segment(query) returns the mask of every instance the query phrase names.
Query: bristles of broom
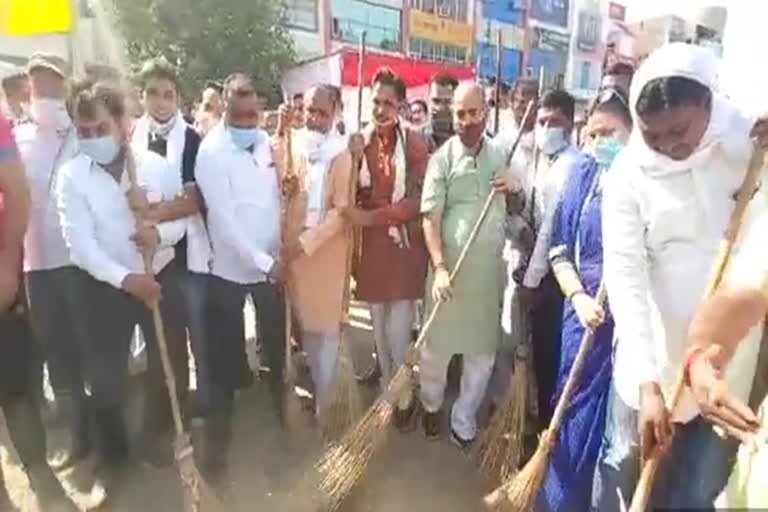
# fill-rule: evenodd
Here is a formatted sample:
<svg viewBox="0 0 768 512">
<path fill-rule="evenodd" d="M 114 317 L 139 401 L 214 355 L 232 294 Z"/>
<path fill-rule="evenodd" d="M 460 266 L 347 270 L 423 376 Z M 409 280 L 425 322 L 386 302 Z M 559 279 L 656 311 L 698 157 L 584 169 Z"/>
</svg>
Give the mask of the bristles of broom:
<svg viewBox="0 0 768 512">
<path fill-rule="evenodd" d="M 322 476 L 318 486 L 326 497 L 325 508 L 328 512 L 336 512 L 366 471 L 372 457 L 386 441 L 388 429 L 397 401 L 411 385 L 412 372 L 409 366 L 404 365 L 397 372 L 389 386 L 387 392 L 374 403 L 356 427 L 345 434 L 337 444 L 327 451 L 315 467 Z"/>
<path fill-rule="evenodd" d="M 528 382 L 527 361 L 523 358 L 516 356 L 514 369 L 504 403 L 497 409 L 488 428 L 482 437 L 479 453 L 480 466 L 483 472 L 497 485 L 505 481 L 517 472 L 522 456 L 528 405 Z"/>
<path fill-rule="evenodd" d="M 363 410 L 362 401 L 354 371 L 354 367 L 349 350 L 348 339 L 342 339 L 339 349 L 336 365 L 334 384 L 329 394 L 329 402 L 320 405 L 319 422 L 324 435 L 327 440 L 334 440 L 339 438 L 361 418 Z"/>
</svg>

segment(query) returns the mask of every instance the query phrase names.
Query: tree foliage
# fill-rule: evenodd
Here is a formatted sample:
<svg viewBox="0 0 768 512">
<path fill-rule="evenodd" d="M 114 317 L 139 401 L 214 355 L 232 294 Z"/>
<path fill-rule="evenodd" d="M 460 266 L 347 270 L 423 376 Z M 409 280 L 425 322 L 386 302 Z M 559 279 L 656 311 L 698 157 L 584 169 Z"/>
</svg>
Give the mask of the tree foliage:
<svg viewBox="0 0 768 512">
<path fill-rule="evenodd" d="M 282 1 L 271 0 L 111 0 L 111 13 L 114 25 L 122 34 L 131 67 L 136 71 L 146 59 L 161 57 L 177 67 L 185 92 L 196 95 L 207 80 L 221 80 L 232 72 L 241 71 L 253 75 L 261 91 L 268 96 L 279 95 L 279 83 L 282 72 L 292 64 L 295 55 L 291 38 L 281 22 L 284 10 Z"/>
</svg>

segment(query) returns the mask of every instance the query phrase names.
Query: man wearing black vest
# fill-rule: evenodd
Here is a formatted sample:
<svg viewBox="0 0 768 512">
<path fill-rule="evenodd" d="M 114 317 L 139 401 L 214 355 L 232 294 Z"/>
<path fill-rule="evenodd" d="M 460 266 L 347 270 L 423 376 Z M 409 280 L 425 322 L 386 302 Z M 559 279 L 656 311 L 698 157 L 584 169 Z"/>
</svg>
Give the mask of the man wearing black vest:
<svg viewBox="0 0 768 512">
<path fill-rule="evenodd" d="M 187 343 L 187 329 L 196 361 L 197 399 L 191 413 L 192 417 L 204 417 L 209 403 L 208 359 L 205 353 L 203 339 L 206 333 L 207 287 L 211 251 L 203 215 L 204 207 L 196 186 L 194 170 L 201 139 L 197 132 L 185 122 L 179 110 L 179 84 L 175 71 L 166 61 L 150 59 L 143 67 L 140 75 L 145 115 L 137 120 L 132 137 L 132 148 L 137 152 L 149 150 L 164 157 L 174 171 L 180 173 L 184 187 L 184 193 L 173 200 L 135 206 L 148 208 L 148 218 L 158 223 L 181 219 L 187 219 L 186 236 L 176 245 L 174 259 L 180 292 L 174 313 L 164 320 L 168 330 L 173 334 L 168 340 L 170 355 L 174 369 L 177 390 L 183 405 L 189 382 Z M 145 417 L 145 431 L 150 437 L 167 432 L 171 425 L 163 374 L 158 359 L 149 352 Z M 177 291 L 164 289 L 164 298 Z M 144 198 L 136 198 L 139 203 Z"/>
</svg>

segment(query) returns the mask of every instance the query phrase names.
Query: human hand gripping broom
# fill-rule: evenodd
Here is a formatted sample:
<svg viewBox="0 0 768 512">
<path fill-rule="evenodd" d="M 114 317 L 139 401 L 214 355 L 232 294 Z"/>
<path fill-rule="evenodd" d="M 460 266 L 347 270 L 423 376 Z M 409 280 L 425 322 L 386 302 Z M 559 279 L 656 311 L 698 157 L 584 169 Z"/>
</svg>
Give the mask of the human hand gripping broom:
<svg viewBox="0 0 768 512">
<path fill-rule="evenodd" d="M 180 406 L 177 395 L 174 373 L 168 352 L 163 319 L 160 310 L 159 302 L 147 305 L 151 308 L 157 344 L 170 401 L 175 433 L 175 454 L 184 492 L 184 510 L 188 512 L 217 511 L 219 507 L 213 493 L 207 486 L 195 464 L 193 448 L 190 437 L 184 430 Z M 129 147 L 126 151 L 126 167 L 131 187 L 139 188 L 136 172 L 136 163 L 132 152 Z M 142 255 L 145 272 L 149 275 L 154 275 L 153 264 L 154 255 L 152 249 L 142 248 Z M 137 226 L 144 227 L 145 220 L 137 213 L 136 220 Z"/>
<path fill-rule="evenodd" d="M 557 403 L 553 417 L 548 428 L 542 433 L 537 450 L 522 470 L 485 498 L 486 505 L 500 511 L 521 512 L 527 512 L 533 509 L 534 502 L 545 477 L 551 452 L 554 447 L 572 396 L 575 391 L 593 342 L 596 329 L 587 328 L 584 333 L 579 348 L 562 393 Z M 606 301 L 606 286 L 601 282 L 596 297 L 596 302 L 601 305 Z"/>
<path fill-rule="evenodd" d="M 347 247 L 344 287 L 342 305 L 343 316 L 341 330 L 341 340 L 337 357 L 333 386 L 329 394 L 330 401 L 320 407 L 319 422 L 326 439 L 337 439 L 361 417 L 363 408 L 349 346 L 349 337 L 345 328 L 349 323 L 349 314 L 352 270 L 355 254 L 355 245 L 356 233 L 350 228 L 343 228 L 349 231 L 350 240 Z M 362 103 L 365 78 L 366 34 L 365 30 L 360 35 L 358 71 L 357 112 L 358 131 L 362 129 Z M 348 205 L 355 205 L 357 194 L 358 172 L 361 162 L 353 157 L 350 172 L 348 186 Z"/>
<path fill-rule="evenodd" d="M 763 170 L 766 150 L 754 144 L 749 166 L 738 193 L 736 204 L 732 213 L 725 233 L 717 254 L 705 293 L 705 297 L 709 297 L 719 287 L 724 276 L 735 244 L 737 242 L 746 210 L 759 185 L 761 172 Z M 643 512 L 647 509 L 653 487 L 655 477 L 666 450 L 660 447 L 655 447 L 652 451 L 650 457 L 644 461 L 639 481 L 633 496 L 629 512 Z M 668 400 L 667 405 L 668 410 L 674 411 L 681 399 L 686 386 L 685 369 L 681 368 L 674 386 L 673 391 Z"/>
<path fill-rule="evenodd" d="M 405 363 L 397 371 L 384 392 L 372 405 L 360 421 L 353 429 L 346 432 L 339 442 L 326 452 L 317 463 L 316 468 L 321 476 L 319 488 L 326 497 L 326 510 L 330 512 L 337 511 L 366 471 L 369 461 L 386 440 L 386 435 L 395 407 L 406 402 L 403 397 L 412 390 L 413 370 L 431 327 L 444 301 L 437 301 L 431 310 L 414 345 L 410 348 Z M 498 193 L 494 188 L 488 195 L 467 239 L 449 276 L 450 282 L 454 282 L 488 215 Z M 528 112 L 533 108 L 529 103 Z"/>
</svg>

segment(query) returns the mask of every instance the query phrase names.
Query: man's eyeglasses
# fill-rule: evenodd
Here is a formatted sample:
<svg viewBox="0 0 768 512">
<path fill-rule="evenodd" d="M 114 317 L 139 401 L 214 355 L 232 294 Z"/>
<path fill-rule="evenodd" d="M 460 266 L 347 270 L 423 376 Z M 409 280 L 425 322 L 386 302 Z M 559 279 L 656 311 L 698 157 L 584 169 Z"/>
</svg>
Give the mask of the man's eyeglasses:
<svg viewBox="0 0 768 512">
<path fill-rule="evenodd" d="M 600 105 L 607 103 L 615 98 L 625 107 L 629 109 L 628 101 L 624 93 L 616 88 L 612 87 L 607 87 L 600 90 L 597 97 L 595 102 L 595 106 Z"/>
</svg>

